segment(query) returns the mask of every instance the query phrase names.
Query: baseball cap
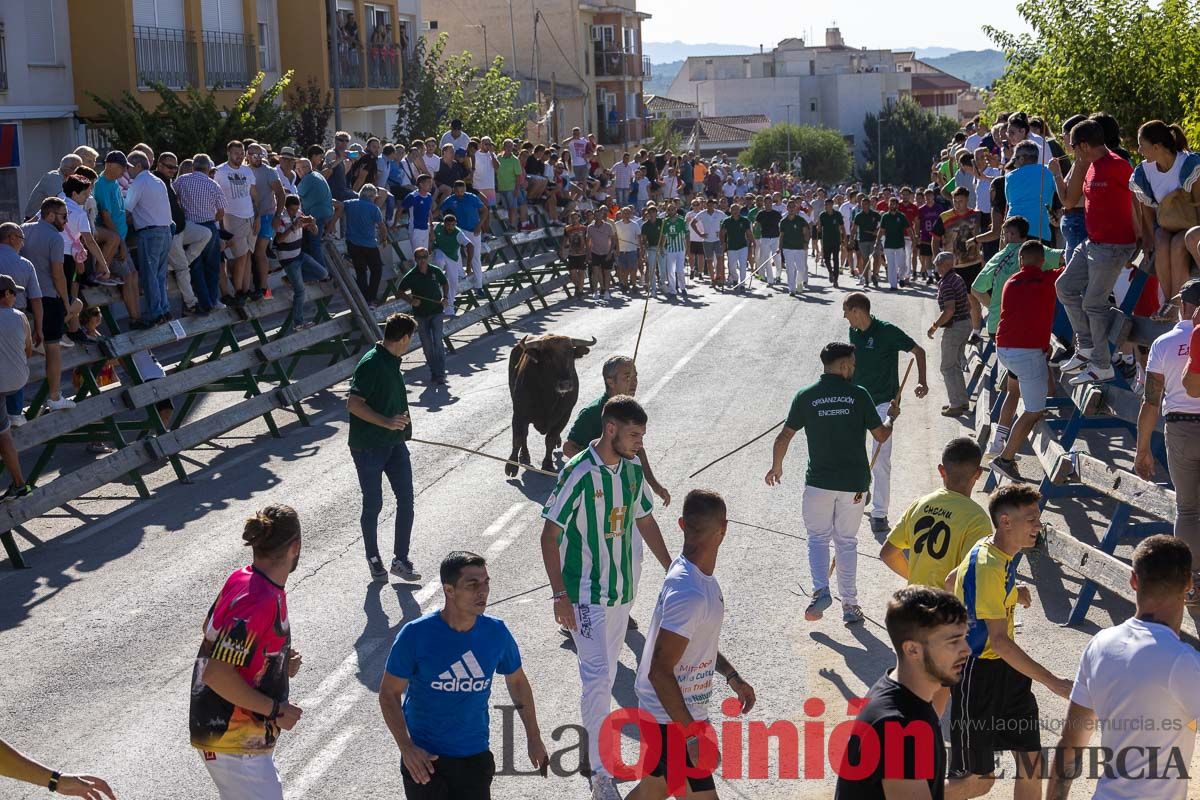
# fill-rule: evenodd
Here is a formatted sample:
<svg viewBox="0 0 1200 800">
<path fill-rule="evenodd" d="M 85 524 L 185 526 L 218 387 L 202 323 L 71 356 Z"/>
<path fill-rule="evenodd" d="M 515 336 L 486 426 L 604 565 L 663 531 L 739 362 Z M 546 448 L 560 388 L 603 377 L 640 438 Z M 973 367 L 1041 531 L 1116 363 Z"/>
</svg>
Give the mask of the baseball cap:
<svg viewBox="0 0 1200 800">
<path fill-rule="evenodd" d="M 13 278 L 9 275 L 5 274 L 0 274 L 0 292 L 12 291 L 13 293 L 25 292 L 25 287 L 17 285 Z"/>
<path fill-rule="evenodd" d="M 113 163 L 118 164 L 124 167 L 128 167 L 128 161 L 125 154 L 118 150 L 114 150 L 107 153 L 104 160 L 104 164 Z"/>
<path fill-rule="evenodd" d="M 1200 305 L 1200 278 L 1192 278 L 1185 282 L 1177 296 L 1185 303 L 1193 306 Z M 0 276 L 2 278 L 7 276 Z"/>
</svg>

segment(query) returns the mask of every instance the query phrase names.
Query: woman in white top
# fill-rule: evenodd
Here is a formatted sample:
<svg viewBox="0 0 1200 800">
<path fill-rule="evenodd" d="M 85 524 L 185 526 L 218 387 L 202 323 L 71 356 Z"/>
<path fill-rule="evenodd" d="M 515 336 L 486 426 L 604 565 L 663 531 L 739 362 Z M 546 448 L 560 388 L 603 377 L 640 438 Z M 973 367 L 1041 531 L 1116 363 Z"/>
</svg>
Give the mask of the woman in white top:
<svg viewBox="0 0 1200 800">
<path fill-rule="evenodd" d="M 1200 202 L 1200 155 L 1189 153 L 1185 135 L 1180 127 L 1155 120 L 1143 124 L 1138 132 L 1138 150 L 1145 160 L 1136 167 L 1130 181 L 1130 188 L 1138 202 L 1140 228 L 1146 250 L 1153 247 L 1156 273 L 1166 302 L 1153 317 L 1158 320 L 1173 320 L 1176 312 L 1171 300 L 1189 277 L 1192 257 L 1197 257 L 1197 246 L 1200 242 L 1200 228 L 1175 231 L 1164 230 L 1157 222 L 1157 211 L 1164 198 L 1179 188 L 1191 193 L 1193 202 Z"/>
</svg>

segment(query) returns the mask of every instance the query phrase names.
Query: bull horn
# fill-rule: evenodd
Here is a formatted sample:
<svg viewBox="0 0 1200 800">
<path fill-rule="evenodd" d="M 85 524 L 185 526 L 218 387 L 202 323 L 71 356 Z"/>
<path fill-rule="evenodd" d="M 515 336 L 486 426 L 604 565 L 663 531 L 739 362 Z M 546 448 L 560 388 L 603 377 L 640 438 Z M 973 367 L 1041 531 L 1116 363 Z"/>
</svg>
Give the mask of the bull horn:
<svg viewBox="0 0 1200 800">
<path fill-rule="evenodd" d="M 572 338 L 571 342 L 573 346 L 594 347 L 598 341 L 594 336 L 590 341 L 581 339 L 576 339 Z"/>
</svg>

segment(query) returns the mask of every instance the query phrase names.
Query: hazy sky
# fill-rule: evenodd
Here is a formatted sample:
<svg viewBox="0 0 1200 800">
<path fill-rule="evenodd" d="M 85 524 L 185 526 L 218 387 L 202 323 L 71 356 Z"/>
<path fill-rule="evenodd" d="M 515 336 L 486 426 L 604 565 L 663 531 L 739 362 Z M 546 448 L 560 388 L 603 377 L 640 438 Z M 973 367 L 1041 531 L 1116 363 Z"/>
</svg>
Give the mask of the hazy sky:
<svg viewBox="0 0 1200 800">
<path fill-rule="evenodd" d="M 643 41 L 664 42 L 679 40 L 688 43 L 718 43 L 773 47 L 781 38 L 806 37 L 810 28 L 816 41 L 823 43 L 825 28 L 837 23 L 848 46 L 878 48 L 929 47 L 937 46 L 974 51 L 992 46 L 980 26 L 986 22 L 1003 30 L 1020 31 L 1028 30 L 1012 4 L 961 5 L 919 0 L 898 3 L 893 0 L 803 0 L 799 3 L 761 0 L 638 0 L 638 9 L 654 15 L 643 23 Z"/>
</svg>

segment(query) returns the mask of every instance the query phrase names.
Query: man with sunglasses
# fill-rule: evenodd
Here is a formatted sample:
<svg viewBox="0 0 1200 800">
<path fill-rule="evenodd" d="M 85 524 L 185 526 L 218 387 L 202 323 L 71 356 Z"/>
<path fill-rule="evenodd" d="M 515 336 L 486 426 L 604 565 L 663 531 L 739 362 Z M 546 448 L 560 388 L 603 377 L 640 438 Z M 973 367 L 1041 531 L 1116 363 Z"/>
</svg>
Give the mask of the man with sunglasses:
<svg viewBox="0 0 1200 800">
<path fill-rule="evenodd" d="M 173 184 L 179 169 L 177 156 L 169 151 L 160 154 L 156 162 L 154 175 L 166 186 L 174 230 L 168 258 L 169 274 L 173 276 L 182 298 L 184 314 L 199 315 L 207 314 L 211 309 L 199 303 L 192 286 L 190 266 L 204 251 L 212 237 L 212 232 L 205 226 L 187 223 L 186 214 Z"/>
</svg>

